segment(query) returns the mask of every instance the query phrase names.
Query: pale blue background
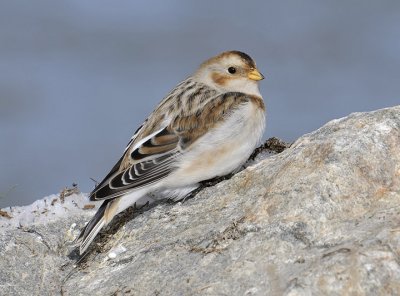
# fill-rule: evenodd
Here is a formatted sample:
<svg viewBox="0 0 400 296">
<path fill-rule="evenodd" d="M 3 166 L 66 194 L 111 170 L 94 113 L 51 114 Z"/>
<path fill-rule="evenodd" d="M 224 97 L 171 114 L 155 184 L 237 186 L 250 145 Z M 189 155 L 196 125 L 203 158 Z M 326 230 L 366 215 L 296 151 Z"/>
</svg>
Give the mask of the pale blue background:
<svg viewBox="0 0 400 296">
<path fill-rule="evenodd" d="M 331 120 L 356 111 L 365 111 L 400 104 L 400 1 L 195 1 L 9 1 L 1 1 L 0 9 L 0 207 L 29 204 L 36 199 L 57 192 L 76 181 L 82 191 L 89 192 L 94 185 L 89 176 L 99 180 L 105 175 L 119 157 L 132 133 L 167 92 L 188 75 L 205 59 L 221 51 L 232 49 L 242 50 L 253 56 L 266 79 L 260 84 L 268 109 L 266 137 L 276 136 L 291 141 Z"/>
</svg>

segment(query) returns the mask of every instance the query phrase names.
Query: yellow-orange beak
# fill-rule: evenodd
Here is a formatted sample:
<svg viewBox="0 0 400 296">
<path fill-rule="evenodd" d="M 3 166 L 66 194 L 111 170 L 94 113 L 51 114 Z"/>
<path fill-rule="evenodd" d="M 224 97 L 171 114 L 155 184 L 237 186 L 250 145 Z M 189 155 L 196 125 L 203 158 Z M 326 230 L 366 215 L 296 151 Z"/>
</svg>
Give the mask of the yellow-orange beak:
<svg viewBox="0 0 400 296">
<path fill-rule="evenodd" d="M 248 73 L 248 78 L 252 80 L 258 81 L 264 79 L 264 76 L 256 69 L 254 69 Z"/>
</svg>

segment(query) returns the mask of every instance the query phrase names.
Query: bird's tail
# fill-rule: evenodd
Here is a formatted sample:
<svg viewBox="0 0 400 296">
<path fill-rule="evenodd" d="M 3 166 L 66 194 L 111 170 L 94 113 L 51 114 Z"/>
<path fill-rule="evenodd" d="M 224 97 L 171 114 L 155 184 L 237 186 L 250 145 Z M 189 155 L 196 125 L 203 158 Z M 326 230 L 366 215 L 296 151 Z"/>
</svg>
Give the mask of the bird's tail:
<svg viewBox="0 0 400 296">
<path fill-rule="evenodd" d="M 144 187 L 144 189 L 137 191 L 131 193 L 123 196 L 112 199 L 105 200 L 98 210 L 95 215 L 82 230 L 75 243 L 80 245 L 79 247 L 79 251 L 81 255 L 85 252 L 96 236 L 103 227 L 107 226 L 116 215 L 129 207 L 133 205 L 138 201 L 146 200 L 145 196 L 148 189 Z"/>
<path fill-rule="evenodd" d="M 88 222 L 86 226 L 82 229 L 80 234 L 74 243 L 81 245 L 79 247 L 80 256 L 85 252 L 96 236 L 101 229 L 108 224 L 109 221 L 106 221 L 106 212 L 112 203 L 112 200 L 105 200 L 93 218 Z"/>
</svg>

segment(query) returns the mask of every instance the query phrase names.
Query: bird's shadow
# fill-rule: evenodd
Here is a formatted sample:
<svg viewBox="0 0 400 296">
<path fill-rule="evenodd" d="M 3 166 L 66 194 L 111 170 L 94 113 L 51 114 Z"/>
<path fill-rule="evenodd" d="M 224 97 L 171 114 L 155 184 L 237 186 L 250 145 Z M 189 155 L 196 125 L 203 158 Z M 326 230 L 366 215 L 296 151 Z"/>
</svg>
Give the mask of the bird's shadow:
<svg viewBox="0 0 400 296">
<path fill-rule="evenodd" d="M 88 259 L 93 257 L 97 254 L 102 253 L 109 251 L 109 250 L 106 246 L 109 241 L 111 240 L 113 235 L 121 229 L 125 224 L 147 211 L 152 209 L 161 204 L 173 203 L 168 200 L 157 200 L 149 204 L 149 202 L 139 207 L 135 204 L 119 214 L 115 216 L 111 223 L 102 230 L 98 234 L 93 241 L 90 246 L 84 254 L 80 254 L 78 245 L 68 254 L 68 258 L 76 262 L 76 267 L 83 267 L 87 263 Z"/>
</svg>

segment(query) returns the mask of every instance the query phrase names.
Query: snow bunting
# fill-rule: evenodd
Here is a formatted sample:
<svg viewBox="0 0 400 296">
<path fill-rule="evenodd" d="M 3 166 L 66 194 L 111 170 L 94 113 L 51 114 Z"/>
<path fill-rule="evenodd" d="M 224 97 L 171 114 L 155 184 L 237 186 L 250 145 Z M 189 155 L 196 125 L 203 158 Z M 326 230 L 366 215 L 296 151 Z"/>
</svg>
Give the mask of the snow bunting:
<svg viewBox="0 0 400 296">
<path fill-rule="evenodd" d="M 191 76 L 177 85 L 160 103 L 134 134 L 120 159 L 104 179 L 89 195 L 91 201 L 104 201 L 95 215 L 82 230 L 77 240 L 80 245 L 80 254 L 84 253 L 99 231 L 105 226 L 118 214 L 150 194 L 154 194 L 176 200 L 182 199 L 199 186 L 199 182 L 229 173 L 240 167 L 248 158 L 261 139 L 265 125 L 265 106 L 258 87 L 258 81 L 264 78 L 251 57 L 241 51 L 227 51 L 213 57 L 201 64 L 197 71 Z"/>
</svg>

